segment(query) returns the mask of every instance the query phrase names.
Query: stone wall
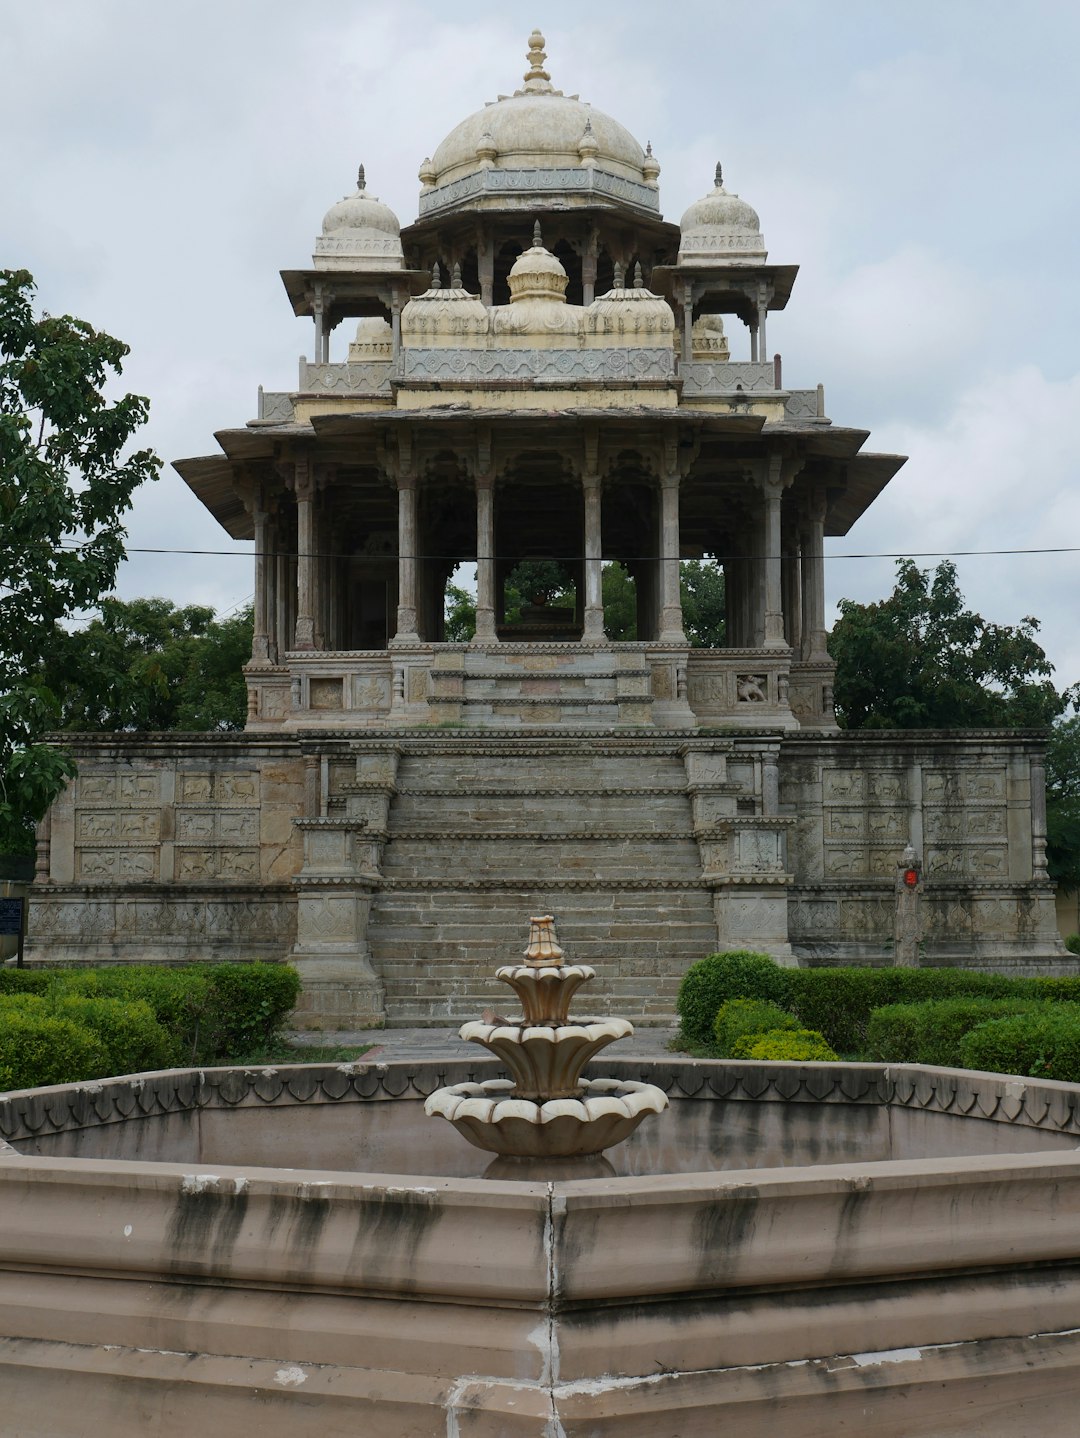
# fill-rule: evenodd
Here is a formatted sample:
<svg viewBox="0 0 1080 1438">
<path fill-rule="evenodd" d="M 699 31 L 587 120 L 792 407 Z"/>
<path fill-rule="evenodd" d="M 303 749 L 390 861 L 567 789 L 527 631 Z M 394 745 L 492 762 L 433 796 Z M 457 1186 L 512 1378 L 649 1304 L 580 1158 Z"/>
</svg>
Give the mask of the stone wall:
<svg viewBox="0 0 1080 1438">
<path fill-rule="evenodd" d="M 79 772 L 44 825 L 29 919 L 30 960 L 95 962 L 270 958 L 295 961 L 305 982 L 299 1021 L 314 1027 L 460 1021 L 501 998 L 492 971 L 519 949 L 530 912 L 554 912 L 568 953 L 598 968 L 598 1005 L 646 1022 L 669 1018 L 681 975 L 693 960 L 716 947 L 755 947 L 786 963 L 891 963 L 896 864 L 909 839 L 924 857 L 922 962 L 1025 972 L 1073 972 L 1078 961 L 1062 949 L 1045 869 L 1040 740 L 1023 734 L 814 734 L 767 730 L 556 729 L 519 734 L 482 730 L 314 730 L 286 736 L 116 736 L 76 740 Z"/>
</svg>

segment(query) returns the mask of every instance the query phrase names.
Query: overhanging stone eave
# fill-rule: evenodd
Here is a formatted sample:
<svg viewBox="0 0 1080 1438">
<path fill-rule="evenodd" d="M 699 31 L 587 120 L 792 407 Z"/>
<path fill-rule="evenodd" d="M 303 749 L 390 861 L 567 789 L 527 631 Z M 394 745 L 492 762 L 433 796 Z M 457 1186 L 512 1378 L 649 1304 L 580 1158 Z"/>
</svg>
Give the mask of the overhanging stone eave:
<svg viewBox="0 0 1080 1438">
<path fill-rule="evenodd" d="M 906 456 L 883 454 L 859 454 L 844 465 L 843 486 L 830 491 L 825 533 L 829 537 L 841 537 L 847 534 L 855 523 L 878 497 L 906 461 Z"/>
<path fill-rule="evenodd" d="M 473 233 L 477 219 L 519 216 L 524 212 L 520 206 L 509 208 L 485 206 L 481 211 L 464 207 L 440 211 L 430 216 L 422 216 L 401 231 L 402 246 L 421 243 L 433 236 L 450 237 L 462 230 Z M 660 244 L 678 246 L 681 233 L 677 225 L 663 219 L 655 212 L 609 202 L 605 203 L 588 203 L 570 208 L 557 207 L 559 216 L 572 215 L 587 218 L 594 215 L 598 218 L 609 218 L 629 210 L 635 225 L 655 239 Z"/>
<path fill-rule="evenodd" d="M 759 279 L 771 287 L 772 293 L 767 307 L 770 312 L 784 309 L 788 302 L 800 267 L 796 264 L 771 264 L 748 259 L 741 261 L 730 260 L 700 265 L 677 264 L 654 267 L 650 280 L 651 289 L 667 298 L 678 297 L 680 286 L 691 281 L 699 298 L 712 297 L 716 299 L 741 293 L 747 279 Z"/>
<path fill-rule="evenodd" d="M 685 426 L 687 422 L 708 424 L 710 432 L 752 437 L 760 434 L 767 421 L 760 415 L 721 415 L 708 411 L 688 411 L 681 409 L 660 409 L 644 405 L 629 405 L 617 408 L 604 408 L 585 405 L 562 407 L 552 411 L 472 407 L 461 404 L 439 409 L 410 409 L 313 415 L 310 422 L 316 437 L 340 437 L 363 433 L 385 425 L 419 424 L 427 428 L 437 423 L 466 427 L 480 423 L 503 427 L 526 424 L 549 430 L 558 420 L 595 422 L 607 426 L 615 426 L 622 422 L 646 418 L 655 423 Z"/>
<path fill-rule="evenodd" d="M 251 520 L 236 487 L 234 465 L 226 455 L 218 455 L 175 460 L 171 465 L 202 505 L 214 518 L 232 539 L 249 540 L 255 537 Z"/>
<path fill-rule="evenodd" d="M 420 294 L 430 286 L 431 271 L 410 269 L 367 271 L 357 267 L 356 271 L 309 269 L 283 270 L 279 272 L 295 315 L 299 317 L 311 317 L 313 313 L 313 292 L 317 285 L 329 293 L 334 314 L 344 318 L 383 317 L 390 306 L 393 289 L 404 290 L 410 295 Z"/>
</svg>

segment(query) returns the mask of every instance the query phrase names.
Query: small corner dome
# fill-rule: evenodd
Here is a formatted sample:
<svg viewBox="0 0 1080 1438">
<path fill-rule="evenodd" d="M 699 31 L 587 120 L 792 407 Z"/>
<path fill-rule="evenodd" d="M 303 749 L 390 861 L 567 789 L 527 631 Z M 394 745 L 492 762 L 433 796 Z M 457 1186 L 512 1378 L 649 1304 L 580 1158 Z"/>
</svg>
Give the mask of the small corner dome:
<svg viewBox="0 0 1080 1438">
<path fill-rule="evenodd" d="M 329 209 L 324 217 L 313 260 L 316 268 L 337 269 L 397 269 L 403 267 L 403 253 L 400 240 L 400 222 L 389 206 L 367 192 L 364 168 L 360 166 L 356 191 L 340 200 Z"/>
<path fill-rule="evenodd" d="M 543 246 L 539 222 L 534 225 L 533 245 L 521 252 L 509 271 L 508 280 L 512 303 L 519 300 L 540 297 L 565 302 L 565 292 L 568 282 L 567 272 L 557 257 Z"/>
<path fill-rule="evenodd" d="M 687 258 L 749 258 L 763 260 L 767 253 L 757 212 L 737 195 L 729 192 L 724 188 L 721 166 L 717 164 L 713 190 L 686 210 L 680 222 L 682 237 L 679 255 L 681 261 Z"/>
</svg>

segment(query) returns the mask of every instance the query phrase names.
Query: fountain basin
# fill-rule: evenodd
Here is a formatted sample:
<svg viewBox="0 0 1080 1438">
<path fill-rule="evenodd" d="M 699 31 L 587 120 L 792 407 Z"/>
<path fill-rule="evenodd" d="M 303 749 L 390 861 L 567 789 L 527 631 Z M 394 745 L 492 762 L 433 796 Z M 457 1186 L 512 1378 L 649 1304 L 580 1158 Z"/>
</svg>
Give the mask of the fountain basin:
<svg viewBox="0 0 1080 1438">
<path fill-rule="evenodd" d="M 596 1155 L 627 1140 L 644 1118 L 668 1107 L 667 1096 L 655 1086 L 631 1080 L 599 1079 L 582 1081 L 576 1095 L 538 1102 L 517 1097 L 517 1086 L 510 1080 L 490 1079 L 480 1083 L 471 1082 L 437 1090 L 425 1103 L 426 1115 L 446 1118 L 473 1145 L 483 1150 L 512 1157 L 541 1159 Z"/>
<path fill-rule="evenodd" d="M 911 1066 L 604 1060 L 615 1078 L 655 1084 L 671 1103 L 663 1123 L 644 1125 L 611 1155 L 618 1177 L 572 1181 L 480 1181 L 485 1157 L 424 1115 L 424 1099 L 440 1086 L 494 1077 L 494 1061 L 174 1072 L 14 1094 L 0 1100 L 0 1300 L 0 1376 L 5 1429 L 26 1438 L 119 1438 L 257 1431 L 261 1438 L 305 1438 L 348 1429 L 372 1438 L 457 1434 L 468 1438 L 584 1438 L 707 1437 L 737 1426 L 741 1438 L 774 1438 L 778 1427 L 807 1438 L 846 1432 L 904 1438 L 1074 1434 L 1080 1360 L 1080 1086 Z"/>
</svg>

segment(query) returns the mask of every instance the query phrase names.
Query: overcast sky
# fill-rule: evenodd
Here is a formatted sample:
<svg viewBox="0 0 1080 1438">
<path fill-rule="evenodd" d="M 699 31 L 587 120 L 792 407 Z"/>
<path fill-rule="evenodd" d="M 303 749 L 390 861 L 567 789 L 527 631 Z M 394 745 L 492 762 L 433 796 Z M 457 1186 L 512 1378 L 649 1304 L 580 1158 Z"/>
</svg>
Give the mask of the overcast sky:
<svg viewBox="0 0 1080 1438">
<path fill-rule="evenodd" d="M 461 118 L 520 84 L 529 30 L 544 29 L 553 83 L 615 116 L 659 157 L 662 213 L 672 222 L 708 188 L 720 157 L 727 185 L 758 209 L 772 261 L 802 265 L 789 308 L 769 321 L 769 349 L 783 352 L 785 382 L 799 388 L 824 382 L 829 416 L 873 432 L 867 448 L 911 455 L 896 481 L 845 539 L 830 541 L 829 598 L 880 599 L 891 587 L 893 561 L 841 555 L 1080 546 L 1080 509 L 1075 436 L 1080 405 L 1080 282 L 1076 272 L 1080 209 L 1080 2 L 1073 0 L 677 0 L 667 5 L 540 0 L 445 5 L 344 0 L 312 6 L 295 0 L 0 0 L 0 120 L 7 143 L 0 201 L 0 265 L 32 270 L 45 309 L 79 315 L 131 344 L 125 384 L 152 399 L 148 440 L 166 460 L 215 451 L 213 432 L 254 417 L 257 387 L 292 388 L 299 354 L 312 351 L 310 323 L 293 318 L 277 271 L 307 265 L 324 210 L 352 188 L 357 162 L 365 162 L 369 187 L 408 223 L 416 217 L 418 165 Z M 230 551 L 227 556 L 132 555 L 118 585 L 125 597 L 153 593 L 228 609 L 251 595 L 251 564 L 169 470 L 136 498 L 129 546 Z M 1060 685 L 1080 680 L 1076 554 L 959 558 L 960 583 L 973 607 L 1000 624 L 1036 615 Z"/>
</svg>

